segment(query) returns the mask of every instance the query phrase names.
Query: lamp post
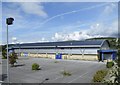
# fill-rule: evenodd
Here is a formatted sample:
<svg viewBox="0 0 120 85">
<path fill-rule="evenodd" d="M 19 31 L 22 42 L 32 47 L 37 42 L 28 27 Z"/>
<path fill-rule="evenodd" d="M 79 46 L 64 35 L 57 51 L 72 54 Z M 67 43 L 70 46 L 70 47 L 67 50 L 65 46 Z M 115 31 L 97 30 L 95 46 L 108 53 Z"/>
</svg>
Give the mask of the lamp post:
<svg viewBox="0 0 120 85">
<path fill-rule="evenodd" d="M 7 28 L 7 81 L 9 84 L 9 62 L 8 49 L 8 25 L 12 25 L 14 20 L 14 19 L 10 17 L 11 18 L 7 18 L 6 20 Z"/>
</svg>

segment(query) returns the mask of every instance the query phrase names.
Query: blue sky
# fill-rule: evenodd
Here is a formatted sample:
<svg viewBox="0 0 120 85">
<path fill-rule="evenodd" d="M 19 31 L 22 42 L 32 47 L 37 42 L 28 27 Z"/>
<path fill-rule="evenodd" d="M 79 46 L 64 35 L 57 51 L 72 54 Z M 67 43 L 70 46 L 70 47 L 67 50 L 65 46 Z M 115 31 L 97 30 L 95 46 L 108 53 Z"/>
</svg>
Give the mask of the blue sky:
<svg viewBox="0 0 120 85">
<path fill-rule="evenodd" d="M 5 19 L 8 17 L 13 17 L 15 20 L 13 25 L 9 26 L 9 41 L 10 43 L 21 42 L 21 43 L 26 42 L 37 42 L 56 41 L 75 40 L 81 40 L 89 38 L 104 36 L 116 36 L 118 33 L 118 3 L 116 2 L 2 2 L 2 43 L 6 43 L 6 26 Z"/>
</svg>

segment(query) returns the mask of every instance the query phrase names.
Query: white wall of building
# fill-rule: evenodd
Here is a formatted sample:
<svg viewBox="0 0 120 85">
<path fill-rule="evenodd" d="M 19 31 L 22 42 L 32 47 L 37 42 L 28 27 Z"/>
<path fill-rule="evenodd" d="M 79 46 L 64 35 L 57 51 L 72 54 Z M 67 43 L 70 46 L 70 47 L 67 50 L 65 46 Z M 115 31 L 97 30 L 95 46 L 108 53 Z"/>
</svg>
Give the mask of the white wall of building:
<svg viewBox="0 0 120 85">
<path fill-rule="evenodd" d="M 77 48 L 75 49 L 16 49 L 15 51 L 16 53 L 20 52 L 33 53 L 57 53 L 70 54 L 83 54 L 81 53 L 88 54 L 97 54 L 97 50 L 99 50 L 99 48 Z"/>
</svg>

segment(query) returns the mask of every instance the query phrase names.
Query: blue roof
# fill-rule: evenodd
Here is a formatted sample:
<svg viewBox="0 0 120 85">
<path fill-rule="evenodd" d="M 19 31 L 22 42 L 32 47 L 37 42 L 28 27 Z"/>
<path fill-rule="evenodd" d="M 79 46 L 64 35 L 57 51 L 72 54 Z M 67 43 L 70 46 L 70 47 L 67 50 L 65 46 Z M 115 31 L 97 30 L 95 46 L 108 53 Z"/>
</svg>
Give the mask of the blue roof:
<svg viewBox="0 0 120 85">
<path fill-rule="evenodd" d="M 95 45 L 99 47 L 103 44 L 103 42 L 107 41 L 105 40 L 86 40 L 82 41 L 67 41 L 53 42 L 47 42 L 37 43 L 39 42 L 35 43 L 25 43 L 18 45 L 20 44 L 17 44 L 11 47 L 15 47 L 16 48 L 20 46 L 21 48 L 27 46 L 27 47 L 31 46 L 35 47 L 33 46 L 40 46 L 38 47 L 43 46 L 41 47 L 47 46 L 45 47 L 50 46 L 57 46 L 55 47 L 60 46 L 95 46 Z"/>
<path fill-rule="evenodd" d="M 70 45 L 101 45 L 103 41 L 104 40 L 87 40 L 83 41 L 68 41 L 54 42 L 50 42 L 36 43 L 25 43 L 20 45 L 25 46 L 32 46 L 30 45 L 35 46 L 56 46 L 60 45 L 58 46 L 67 45 L 65 46 Z"/>
<path fill-rule="evenodd" d="M 98 50 L 98 52 L 117 52 L 117 50 Z"/>
</svg>

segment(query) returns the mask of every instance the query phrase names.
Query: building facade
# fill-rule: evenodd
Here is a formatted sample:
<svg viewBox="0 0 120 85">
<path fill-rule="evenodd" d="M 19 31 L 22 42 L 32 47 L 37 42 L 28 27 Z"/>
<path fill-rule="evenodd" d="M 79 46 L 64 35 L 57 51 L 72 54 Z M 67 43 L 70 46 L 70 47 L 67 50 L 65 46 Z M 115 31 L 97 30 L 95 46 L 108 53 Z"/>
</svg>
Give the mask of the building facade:
<svg viewBox="0 0 120 85">
<path fill-rule="evenodd" d="M 109 49 L 110 46 L 108 41 L 106 40 L 85 40 L 83 41 L 67 41 L 55 42 L 51 42 L 35 43 L 29 43 L 17 44 L 11 45 L 9 46 L 9 50 L 14 50 L 14 51 L 22 56 L 35 57 L 45 58 L 60 59 L 73 59 L 77 60 L 81 59 L 86 60 L 98 60 L 98 50 L 105 50 Z"/>
</svg>

